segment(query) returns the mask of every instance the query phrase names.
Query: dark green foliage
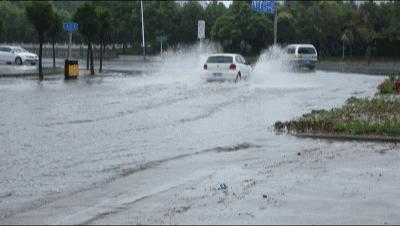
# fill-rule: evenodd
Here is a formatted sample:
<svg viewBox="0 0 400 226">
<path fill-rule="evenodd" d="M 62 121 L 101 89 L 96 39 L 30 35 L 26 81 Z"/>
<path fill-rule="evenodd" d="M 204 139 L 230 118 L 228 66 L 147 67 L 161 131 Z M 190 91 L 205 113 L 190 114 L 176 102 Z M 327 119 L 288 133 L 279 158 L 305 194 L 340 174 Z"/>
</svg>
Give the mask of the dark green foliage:
<svg viewBox="0 0 400 226">
<path fill-rule="evenodd" d="M 400 92 L 400 75 L 393 74 L 389 75 L 389 77 L 390 78 L 385 80 L 377 86 L 377 90 L 378 89 L 380 94 L 399 94 Z"/>
<path fill-rule="evenodd" d="M 97 37 L 99 33 L 100 27 L 100 22 L 96 8 L 97 7 L 90 2 L 85 2 L 85 3 L 79 6 L 74 14 L 73 19 L 73 20 L 79 24 L 79 33 L 84 37 L 88 44 L 88 51 L 90 55 L 90 69 L 91 75 L 94 75 L 94 68 L 93 57 L 92 46 L 93 42 Z"/>
<path fill-rule="evenodd" d="M 101 47 L 100 50 L 100 63 L 99 72 L 102 72 L 103 51 L 103 48 L 105 44 L 111 40 L 112 28 L 112 16 L 110 11 L 104 7 L 98 6 L 97 8 L 97 12 L 99 20 L 99 39 Z"/>
<path fill-rule="evenodd" d="M 97 37 L 99 30 L 99 26 L 100 26 L 98 17 L 95 5 L 89 2 L 85 2 L 84 4 L 79 6 L 73 16 L 73 21 L 78 23 L 79 24 L 79 28 L 78 32 L 84 37 L 86 38 L 86 41 L 92 41 Z"/>
<path fill-rule="evenodd" d="M 204 10 L 200 4 L 198 2 L 194 1 L 188 1 L 187 3 L 183 5 L 182 9 L 180 11 L 181 22 L 180 23 L 180 33 L 179 42 L 184 43 L 192 43 L 196 41 L 197 39 L 197 26 L 198 20 L 203 20 L 205 19 L 205 15 Z M 211 25 L 206 22 L 206 26 L 210 26 Z"/>
<path fill-rule="evenodd" d="M 3 22 L 0 18 L 0 41 L 1 41 L 3 29 Z"/>
<path fill-rule="evenodd" d="M 374 1 L 357 2 L 351 1 L 284 1 L 282 5 L 278 5 L 278 43 L 282 44 L 295 43 L 311 43 L 315 45 L 321 56 L 342 56 L 342 50 L 346 56 L 353 56 L 364 57 L 370 61 L 373 57 L 382 56 L 399 57 L 400 49 L 400 1 L 383 1 L 378 4 Z M 144 3 L 145 37 L 147 43 L 158 49 L 159 44 L 154 37 L 161 35 L 168 37 L 168 45 L 175 45 L 180 43 L 191 44 L 197 41 L 197 20 L 206 20 L 206 38 L 219 41 L 226 51 L 239 52 L 246 54 L 255 54 L 273 43 L 273 16 L 261 13 L 256 13 L 251 10 L 251 1 L 233 1 L 228 9 L 223 3 L 216 1 L 209 1 L 208 6 L 205 2 L 191 1 L 145 1 Z M 113 43 L 131 44 L 134 48 L 139 49 L 141 42 L 141 28 L 140 1 L 90 1 L 90 3 L 83 1 L 53 1 L 58 11 L 62 12 L 63 21 L 70 19 L 70 15 L 76 13 L 84 5 L 91 4 L 95 6 L 101 6 L 110 11 L 113 18 L 112 25 L 113 31 L 109 41 Z M 2 32 L 2 40 L 6 42 L 38 42 L 33 26 L 28 21 L 24 11 L 26 6 L 30 5 L 30 1 L 0 1 L 0 21 L 3 21 Z M 98 28 L 92 20 L 92 24 L 80 24 L 88 33 L 74 33 L 74 42 L 88 41 L 88 35 L 93 34 L 92 42 L 101 42 L 95 32 Z M 68 40 L 68 35 L 61 35 L 55 39 L 63 42 Z"/>
<path fill-rule="evenodd" d="M 41 80 L 43 79 L 42 62 L 42 47 L 45 37 L 50 31 L 53 25 L 54 17 L 55 13 L 54 12 L 54 8 L 51 2 L 45 1 L 39 1 L 41 2 L 36 2 L 26 5 L 26 16 L 36 30 L 39 42 L 40 47 L 39 48 L 39 79 Z"/>
<path fill-rule="evenodd" d="M 55 47 L 54 47 L 56 40 L 63 32 L 63 19 L 61 15 L 56 11 L 54 11 L 53 20 L 51 21 L 52 23 L 50 27 L 49 33 L 48 35 L 50 38 L 52 43 L 53 61 L 53 68 L 55 68 Z"/>
</svg>

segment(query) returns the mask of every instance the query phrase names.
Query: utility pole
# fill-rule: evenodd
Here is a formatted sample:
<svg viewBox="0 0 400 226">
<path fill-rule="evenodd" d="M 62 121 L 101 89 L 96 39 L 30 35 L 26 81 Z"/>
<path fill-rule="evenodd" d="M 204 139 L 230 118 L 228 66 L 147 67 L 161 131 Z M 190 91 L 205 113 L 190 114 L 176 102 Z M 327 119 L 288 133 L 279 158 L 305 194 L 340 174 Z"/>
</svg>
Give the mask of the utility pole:
<svg viewBox="0 0 400 226">
<path fill-rule="evenodd" d="M 68 32 L 69 34 L 69 38 L 68 53 L 68 59 L 71 59 L 71 53 L 72 39 L 72 31 Z"/>
<path fill-rule="evenodd" d="M 277 31 L 278 15 L 278 8 L 279 7 L 275 6 L 274 21 L 274 45 L 278 44 L 277 43 Z"/>
<path fill-rule="evenodd" d="M 141 12 L 142 28 L 142 39 L 143 57 L 144 63 L 146 60 L 146 50 L 145 50 L 146 48 L 145 43 L 144 28 L 144 24 L 143 9 L 143 1 L 141 0 Z"/>
</svg>

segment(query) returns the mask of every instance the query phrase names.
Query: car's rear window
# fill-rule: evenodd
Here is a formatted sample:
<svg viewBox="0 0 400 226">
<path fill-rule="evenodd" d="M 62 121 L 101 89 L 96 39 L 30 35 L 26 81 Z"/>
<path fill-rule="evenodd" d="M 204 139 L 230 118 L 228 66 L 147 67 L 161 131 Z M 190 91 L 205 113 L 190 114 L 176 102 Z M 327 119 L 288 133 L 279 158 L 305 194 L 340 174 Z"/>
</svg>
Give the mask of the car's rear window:
<svg viewBox="0 0 400 226">
<path fill-rule="evenodd" d="M 315 54 L 316 52 L 314 48 L 308 47 L 300 47 L 298 50 L 298 54 Z"/>
<path fill-rule="evenodd" d="M 295 54 L 295 48 L 288 48 L 287 51 L 288 54 Z"/>
<path fill-rule="evenodd" d="M 207 63 L 233 63 L 233 58 L 230 56 L 212 56 L 207 59 Z"/>
<path fill-rule="evenodd" d="M 0 51 L 9 52 L 11 52 L 11 49 L 6 47 L 0 47 Z"/>
</svg>

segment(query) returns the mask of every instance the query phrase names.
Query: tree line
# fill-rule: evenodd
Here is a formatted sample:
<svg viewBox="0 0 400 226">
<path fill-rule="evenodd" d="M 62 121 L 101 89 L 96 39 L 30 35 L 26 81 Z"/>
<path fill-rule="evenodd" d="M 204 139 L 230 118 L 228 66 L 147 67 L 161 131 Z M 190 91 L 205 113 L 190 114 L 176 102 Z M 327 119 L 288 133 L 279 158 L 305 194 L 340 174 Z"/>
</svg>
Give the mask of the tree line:
<svg viewBox="0 0 400 226">
<path fill-rule="evenodd" d="M 400 1 L 394 1 L 365 1 L 360 4 L 355 1 L 285 1 L 277 5 L 278 11 L 278 43 L 283 45 L 291 43 L 313 43 L 321 56 L 373 56 L 398 57 L 400 49 Z M 232 2 L 229 7 L 218 1 L 211 1 L 207 4 L 197 1 L 149 1 L 144 1 L 145 39 L 155 50 L 160 47 L 155 37 L 162 35 L 168 38 L 167 45 L 172 46 L 180 44 L 194 44 L 197 40 L 197 20 L 206 20 L 206 39 L 220 42 L 226 52 L 239 52 L 246 55 L 255 55 L 273 43 L 273 15 L 252 12 L 250 0 Z M 79 33 L 74 34 L 74 40 L 80 42 L 101 44 L 112 43 L 122 43 L 124 47 L 131 45 L 134 49 L 122 50 L 140 54 L 141 42 L 141 24 L 140 1 L 54 1 L 50 3 L 58 16 L 58 22 L 73 21 L 80 23 Z M 25 12 L 26 8 L 30 5 L 42 4 L 38 2 L 20 1 L 0 1 L 0 42 L 39 42 L 40 37 L 36 33 Z M 58 32 L 50 32 L 45 42 L 66 42 L 68 36 L 62 29 Z M 97 16 L 102 12 L 106 12 L 106 16 Z M 94 23 L 89 26 L 84 24 Z"/>
</svg>

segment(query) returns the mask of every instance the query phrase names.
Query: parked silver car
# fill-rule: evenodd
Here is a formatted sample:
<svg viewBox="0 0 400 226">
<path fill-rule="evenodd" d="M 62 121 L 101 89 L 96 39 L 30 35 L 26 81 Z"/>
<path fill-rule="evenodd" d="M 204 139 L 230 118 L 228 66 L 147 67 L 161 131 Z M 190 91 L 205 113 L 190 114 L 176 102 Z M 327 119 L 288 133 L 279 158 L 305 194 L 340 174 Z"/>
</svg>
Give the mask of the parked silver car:
<svg viewBox="0 0 400 226">
<path fill-rule="evenodd" d="M 5 63 L 10 64 L 14 63 L 18 65 L 21 65 L 25 63 L 29 63 L 33 65 L 35 65 L 38 61 L 38 56 L 34 53 L 32 53 L 19 46 L 0 46 L 0 61 Z"/>
</svg>

